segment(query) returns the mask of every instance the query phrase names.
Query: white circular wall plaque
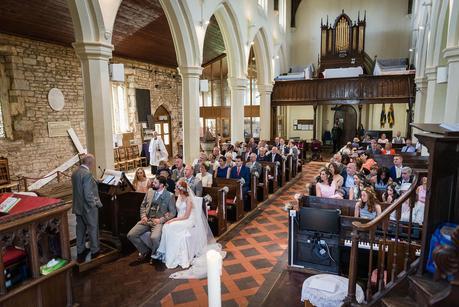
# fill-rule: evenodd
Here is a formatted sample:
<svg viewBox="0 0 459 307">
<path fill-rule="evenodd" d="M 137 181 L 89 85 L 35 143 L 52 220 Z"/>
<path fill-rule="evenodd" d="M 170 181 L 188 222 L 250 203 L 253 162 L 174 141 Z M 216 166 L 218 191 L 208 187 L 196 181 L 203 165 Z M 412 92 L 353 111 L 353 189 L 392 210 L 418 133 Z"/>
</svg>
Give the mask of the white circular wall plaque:
<svg viewBox="0 0 459 307">
<path fill-rule="evenodd" d="M 64 96 L 61 90 L 57 88 L 53 88 L 49 91 L 48 96 L 48 101 L 51 108 L 56 111 L 60 111 L 64 108 L 65 102 Z"/>
</svg>

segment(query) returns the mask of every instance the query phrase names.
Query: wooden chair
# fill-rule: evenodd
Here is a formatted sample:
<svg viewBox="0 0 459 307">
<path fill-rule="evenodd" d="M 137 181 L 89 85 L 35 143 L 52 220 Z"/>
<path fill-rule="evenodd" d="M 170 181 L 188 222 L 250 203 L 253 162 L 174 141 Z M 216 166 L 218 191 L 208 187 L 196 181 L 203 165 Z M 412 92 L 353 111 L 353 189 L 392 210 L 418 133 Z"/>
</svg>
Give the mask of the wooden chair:
<svg viewBox="0 0 459 307">
<path fill-rule="evenodd" d="M 128 160 L 125 149 L 124 147 L 118 147 L 117 150 L 118 150 L 118 154 L 120 166 L 120 170 L 128 170 Z"/>
<path fill-rule="evenodd" d="M 18 183 L 12 183 L 10 178 L 8 162 L 8 158 L 0 157 L 0 193 L 9 192 L 11 192 L 12 188 L 18 189 Z"/>
<path fill-rule="evenodd" d="M 121 171 L 122 164 L 120 160 L 118 149 L 119 148 L 115 148 L 113 149 L 114 157 L 114 166 L 115 170 L 119 171 L 120 169 Z"/>
<path fill-rule="evenodd" d="M 135 145 L 130 145 L 132 146 L 127 146 L 125 150 L 128 158 L 128 163 L 133 165 L 133 169 L 134 168 L 141 166 L 141 160 L 139 156 L 134 154 L 134 148 L 132 148 L 137 146 Z"/>
<path fill-rule="evenodd" d="M 146 157 L 142 157 L 140 154 L 139 147 L 136 145 L 132 145 L 133 155 L 139 159 L 140 161 L 140 166 L 146 166 L 148 165 Z"/>
</svg>

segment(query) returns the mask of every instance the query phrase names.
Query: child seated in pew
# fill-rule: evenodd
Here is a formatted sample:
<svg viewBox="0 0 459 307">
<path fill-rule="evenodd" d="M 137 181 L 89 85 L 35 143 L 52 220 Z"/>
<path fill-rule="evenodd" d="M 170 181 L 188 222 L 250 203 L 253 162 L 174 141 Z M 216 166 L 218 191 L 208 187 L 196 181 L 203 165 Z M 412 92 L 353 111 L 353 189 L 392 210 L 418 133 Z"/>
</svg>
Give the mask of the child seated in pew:
<svg viewBox="0 0 459 307">
<path fill-rule="evenodd" d="M 381 214 L 381 206 L 378 204 L 376 196 L 372 187 L 367 187 L 362 191 L 360 200 L 356 204 L 354 214 L 355 217 L 365 218 L 371 220 L 375 218 Z"/>
<path fill-rule="evenodd" d="M 416 201 L 415 205 L 413 209 L 413 222 L 420 224 L 423 224 L 425 205 L 426 192 L 427 184 L 427 177 L 422 177 L 421 181 L 422 183 L 416 190 Z"/>
<path fill-rule="evenodd" d="M 382 195 L 383 202 L 387 204 L 388 205 L 392 204 L 399 196 L 399 195 L 396 190 L 396 184 L 393 183 L 388 185 L 386 190 Z"/>
<path fill-rule="evenodd" d="M 352 200 L 356 200 L 360 198 L 361 196 L 361 192 L 368 184 L 366 181 L 364 174 L 360 173 L 354 175 L 354 187 L 349 190 L 349 199 Z"/>
<path fill-rule="evenodd" d="M 375 185 L 375 189 L 378 190 L 386 190 L 387 186 L 392 182 L 392 178 L 390 178 L 390 172 L 388 168 L 386 167 L 382 167 L 378 169 L 377 178 Z"/>
</svg>

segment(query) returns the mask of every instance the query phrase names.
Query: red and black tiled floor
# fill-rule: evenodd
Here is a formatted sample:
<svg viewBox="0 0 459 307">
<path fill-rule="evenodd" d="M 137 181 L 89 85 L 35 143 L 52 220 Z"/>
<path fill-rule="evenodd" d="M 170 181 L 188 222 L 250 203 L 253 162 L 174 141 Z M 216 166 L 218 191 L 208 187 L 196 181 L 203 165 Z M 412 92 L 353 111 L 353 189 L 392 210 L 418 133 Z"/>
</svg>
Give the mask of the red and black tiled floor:
<svg viewBox="0 0 459 307">
<path fill-rule="evenodd" d="M 305 165 L 300 178 L 294 183 L 270 197 L 259 209 L 244 220 L 219 240 L 227 254 L 223 262 L 222 279 L 222 296 L 223 306 L 251 306 L 272 305 L 266 300 L 275 284 L 277 289 L 282 280 L 289 279 L 290 273 L 285 272 L 287 260 L 288 232 L 288 215 L 283 209 L 286 202 L 292 202 L 295 194 L 300 192 L 305 194 L 305 185 L 317 175 L 319 168 L 324 164 L 313 162 Z M 207 306 L 207 280 L 174 280 L 167 278 L 172 271 L 146 265 L 133 268 L 127 264 L 136 258 L 134 254 L 105 265 L 86 275 L 77 277 L 74 290 L 76 301 L 85 306 Z M 300 302 L 299 291 L 295 301 Z"/>
</svg>

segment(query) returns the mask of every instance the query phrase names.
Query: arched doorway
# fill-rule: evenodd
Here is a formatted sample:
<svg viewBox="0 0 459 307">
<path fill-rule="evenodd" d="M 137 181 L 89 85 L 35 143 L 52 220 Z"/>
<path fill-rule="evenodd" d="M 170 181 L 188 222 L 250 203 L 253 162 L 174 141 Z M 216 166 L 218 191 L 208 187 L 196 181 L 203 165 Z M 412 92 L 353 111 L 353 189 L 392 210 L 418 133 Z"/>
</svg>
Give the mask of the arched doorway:
<svg viewBox="0 0 459 307">
<path fill-rule="evenodd" d="M 162 139 L 169 154 L 169 156 L 173 156 L 172 148 L 172 144 L 173 140 L 172 141 L 171 121 L 171 117 L 168 111 L 161 105 L 157 109 L 153 117 L 154 119 L 154 129 Z"/>
<path fill-rule="evenodd" d="M 350 141 L 355 137 L 357 125 L 357 115 L 356 111 L 354 107 L 349 105 L 341 105 L 331 109 L 335 111 L 334 118 L 334 123 L 338 122 L 339 127 L 343 130 L 340 142 L 343 145 Z"/>
</svg>

